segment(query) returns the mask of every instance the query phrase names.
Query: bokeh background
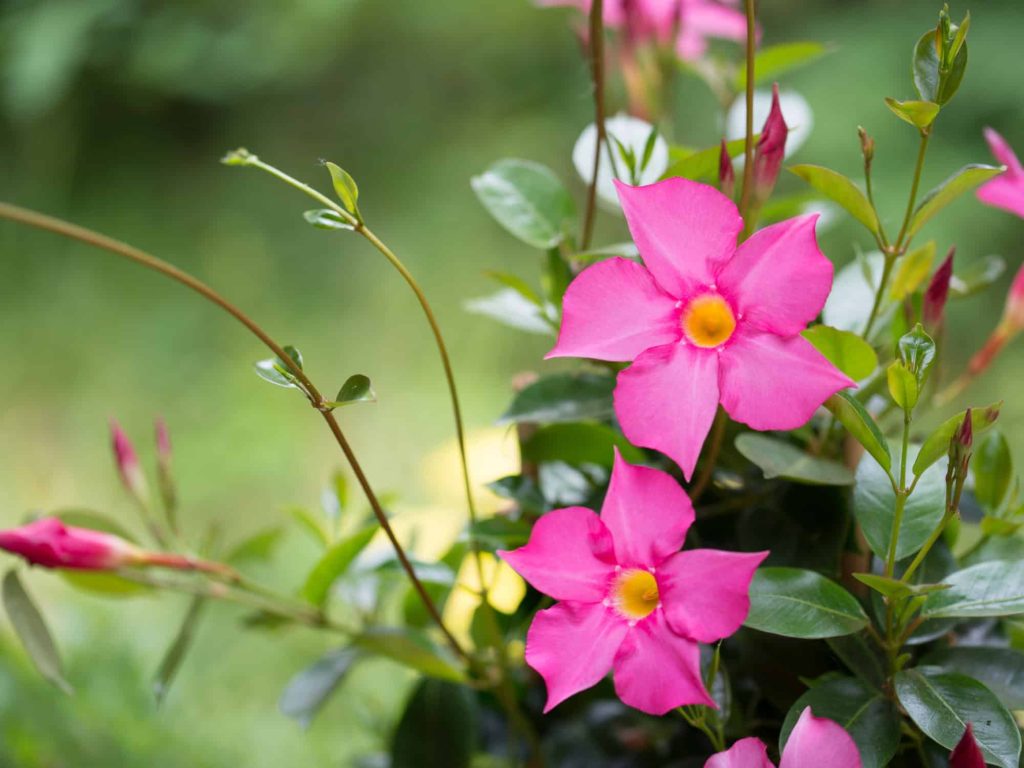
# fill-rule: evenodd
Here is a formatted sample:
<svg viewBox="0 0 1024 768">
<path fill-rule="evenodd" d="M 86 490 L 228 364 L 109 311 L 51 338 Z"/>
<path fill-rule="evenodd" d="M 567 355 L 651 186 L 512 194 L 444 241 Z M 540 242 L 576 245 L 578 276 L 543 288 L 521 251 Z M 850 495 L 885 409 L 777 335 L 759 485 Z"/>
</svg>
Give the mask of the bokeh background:
<svg viewBox="0 0 1024 768">
<path fill-rule="evenodd" d="M 568 153 L 591 114 L 588 80 L 568 11 L 538 10 L 527 0 L 342 0 L 145 2 L 138 0 L 7 0 L 0 9 L 0 197 L 93 227 L 171 260 L 208 281 L 305 354 L 307 368 L 328 391 L 356 371 L 372 376 L 381 401 L 341 414 L 374 484 L 397 494 L 396 510 L 414 520 L 421 538 L 453 529 L 462 513 L 451 451 L 451 419 L 434 347 L 409 292 L 380 257 L 358 238 L 314 230 L 300 219 L 308 201 L 260 173 L 219 165 L 223 151 L 242 145 L 304 179 L 329 188 L 318 158 L 338 161 L 359 180 L 364 215 L 420 278 L 447 333 L 471 428 L 480 446 L 473 469 L 481 482 L 501 475 L 511 446 L 493 426 L 518 372 L 540 369 L 550 340 L 504 328 L 464 312 L 463 301 L 493 290 L 483 271 L 496 268 L 536 281 L 539 256 L 500 231 L 475 201 L 468 179 L 498 157 L 519 156 L 548 163 L 582 196 Z M 159 413 L 171 424 L 184 518 L 194 532 L 215 519 L 239 535 L 281 522 L 294 504 L 315 508 L 327 478 L 340 464 L 335 445 L 301 398 L 258 381 L 251 369 L 263 350 L 228 318 L 172 283 L 84 246 L 0 222 L 0 523 L 12 525 L 34 510 L 94 508 L 133 524 L 131 505 L 120 490 L 108 447 L 107 420 L 118 417 L 151 461 L 151 419 Z M 187 604 L 180 598 L 108 601 L 70 590 L 58 577 L 34 573 L 30 582 L 58 636 L 77 695 L 66 698 L 39 680 L 5 626 L 0 633 L 0 766 L 345 766 L 385 745 L 409 677 L 385 662 L 365 666 L 306 732 L 277 712 L 276 699 L 287 679 L 329 647 L 326 639 L 301 632 L 273 636 L 242 631 L 235 610 L 212 611 L 167 701 L 158 709 L 150 693 L 151 676 Z M 877 138 L 876 190 L 890 221 L 900 217 L 916 149 L 915 133 L 888 112 L 882 98 L 911 98 L 910 49 L 940 8 L 935 0 L 774 0 L 762 4 L 766 43 L 814 39 L 832 44 L 831 55 L 783 79 L 814 107 L 815 132 L 796 158 L 858 174 L 857 124 L 865 125 Z M 1024 106 L 1019 59 L 1024 10 L 1018 0 L 975 0 L 966 83 L 939 121 L 923 182 L 925 190 L 965 163 L 989 161 L 981 130 L 991 124 L 1024 151 Z M 926 230 L 943 251 L 955 241 L 960 264 L 1000 253 L 1014 271 L 1024 258 L 1024 223 L 965 197 Z M 1024 347 L 1006 354 L 969 395 L 976 404 L 1008 396 L 1002 423 L 1017 451 L 1024 449 L 1024 401 L 1018 397 Z M 714 144 L 721 132 L 715 102 L 702 82 L 684 76 L 677 84 L 676 140 L 695 147 Z M 996 291 L 955 304 L 950 319 L 951 361 L 964 361 L 997 319 L 1009 273 Z M 316 553 L 298 533 L 288 537 L 268 577 L 295 584 Z M 855 225 L 841 221 L 822 235 L 823 250 L 840 265 L 871 244 Z M 599 229 L 608 242 L 622 240 L 622 222 L 606 216 Z"/>
</svg>

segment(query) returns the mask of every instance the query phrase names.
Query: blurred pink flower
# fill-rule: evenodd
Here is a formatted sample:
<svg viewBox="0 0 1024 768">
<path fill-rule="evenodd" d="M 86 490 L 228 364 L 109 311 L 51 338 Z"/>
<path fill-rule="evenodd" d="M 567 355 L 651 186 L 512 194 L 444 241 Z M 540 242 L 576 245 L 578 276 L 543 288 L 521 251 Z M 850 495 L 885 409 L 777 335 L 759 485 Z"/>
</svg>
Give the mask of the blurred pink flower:
<svg viewBox="0 0 1024 768">
<path fill-rule="evenodd" d="M 49 568 L 60 568 L 80 570 L 107 570 L 138 563 L 145 552 L 117 536 L 88 529 L 66 526 L 57 518 L 49 516 L 18 528 L 0 531 L 0 548 L 22 557 L 31 564 Z"/>
<path fill-rule="evenodd" d="M 821 768 L 826 765 L 830 768 L 862 768 L 862 763 L 858 748 L 848 733 L 839 725 L 831 720 L 814 717 L 809 707 L 804 709 L 783 750 L 779 768 Z M 774 764 L 767 757 L 765 744 L 756 738 L 746 738 L 737 742 L 727 751 L 711 757 L 705 764 L 705 768 L 774 768 Z"/>
<path fill-rule="evenodd" d="M 116 420 L 112 419 L 110 423 L 113 450 L 119 474 L 126 488 L 138 499 L 144 504 L 148 497 L 148 487 L 135 450 L 131 442 Z"/>
<path fill-rule="evenodd" d="M 1024 218 L 1024 169 L 1013 150 L 1001 135 L 991 128 L 986 128 L 984 133 L 993 155 L 999 163 L 1006 166 L 1007 171 L 981 186 L 976 192 L 980 201 L 988 205 L 1004 209 Z"/>
<path fill-rule="evenodd" d="M 619 374 L 614 407 L 625 435 L 635 444 L 665 452 L 690 478 L 719 403 L 735 419 L 757 430 L 791 430 L 804 424 L 830 395 L 854 384 L 799 334 L 821 309 L 831 289 L 833 268 L 817 247 L 814 231 L 817 215 L 794 218 L 764 228 L 736 248 L 743 222 L 733 202 L 712 187 L 675 177 L 643 188 L 616 183 L 629 227 L 646 267 L 618 257 L 588 267 L 570 285 L 564 297 L 563 319 L 558 342 L 548 357 L 580 357 L 634 363 Z"/>
<path fill-rule="evenodd" d="M 779 88 L 777 82 L 773 86 L 771 107 L 757 144 L 753 162 L 753 177 L 755 197 L 761 202 L 766 201 L 772 193 L 784 159 L 786 142 L 789 129 L 784 119 L 779 100 Z"/>
<path fill-rule="evenodd" d="M 985 768 L 986 763 L 983 754 L 974 737 L 972 728 L 969 723 L 961 740 L 953 751 L 950 757 L 950 768 Z"/>
<path fill-rule="evenodd" d="M 548 689 L 546 712 L 572 695 L 596 684 L 613 669 L 616 693 L 626 704 L 656 716 L 686 704 L 715 706 L 701 678 L 699 642 L 711 643 L 735 633 L 749 612 L 749 583 L 766 553 L 737 553 L 705 549 L 679 551 L 695 516 L 691 502 L 680 486 L 666 472 L 627 463 L 616 453 L 610 485 L 600 516 L 582 506 L 556 510 L 541 517 L 534 527 L 529 542 L 517 550 L 499 553 L 516 571 L 540 591 L 562 602 L 537 614 L 527 635 L 526 662 L 544 678 Z"/>
</svg>

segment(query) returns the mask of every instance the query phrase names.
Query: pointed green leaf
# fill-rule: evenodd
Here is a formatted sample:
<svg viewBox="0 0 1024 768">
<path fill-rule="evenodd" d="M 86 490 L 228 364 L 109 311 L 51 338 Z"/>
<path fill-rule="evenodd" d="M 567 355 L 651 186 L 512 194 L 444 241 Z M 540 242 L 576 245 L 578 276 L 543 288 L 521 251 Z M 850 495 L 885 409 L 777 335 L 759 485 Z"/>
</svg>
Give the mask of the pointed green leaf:
<svg viewBox="0 0 1024 768">
<path fill-rule="evenodd" d="M 886 96 L 885 102 L 891 111 L 904 121 L 918 128 L 926 128 L 932 124 L 940 111 L 940 105 L 930 101 L 900 101 Z"/>
<path fill-rule="evenodd" d="M 750 588 L 751 609 L 744 626 L 782 636 L 808 639 L 833 637 L 855 633 L 866 626 L 867 618 L 857 600 L 839 585 L 815 572 L 793 568 L 763 567 L 756 572 Z"/>
<path fill-rule="evenodd" d="M 153 692 L 158 706 L 163 702 L 176 675 L 193 641 L 195 630 L 205 602 L 205 597 L 197 596 L 192 599 L 189 608 L 172 643 L 164 655 L 153 681 Z"/>
<path fill-rule="evenodd" d="M 575 204 L 557 176 L 543 165 L 525 160 L 507 159 L 497 162 L 481 175 L 472 179 L 473 190 L 484 206 L 505 229 L 524 242 L 536 248 L 545 249 L 557 246 L 565 237 L 567 224 L 575 217 Z"/>
<path fill-rule="evenodd" d="M 874 420 L 858 400 L 844 392 L 839 392 L 829 398 L 825 405 L 848 431 L 865 449 L 875 460 L 884 472 L 889 472 L 892 462 L 888 443 Z"/>
<path fill-rule="evenodd" d="M 1004 435 L 997 431 L 978 441 L 976 431 L 974 440 L 975 447 L 971 464 L 975 482 L 974 493 L 979 503 L 993 511 L 1000 510 L 1015 478 L 1010 447 Z"/>
<path fill-rule="evenodd" d="M 887 370 L 888 390 L 894 402 L 905 411 L 912 411 L 917 403 L 920 391 L 917 379 L 911 371 L 900 361 L 894 361 Z"/>
<path fill-rule="evenodd" d="M 344 647 L 329 652 L 315 662 L 292 677 L 282 693 L 278 703 L 280 711 L 285 715 L 296 720 L 304 728 L 308 728 L 319 711 L 341 684 L 362 655 L 361 650 L 351 647 Z"/>
<path fill-rule="evenodd" d="M 829 48 L 818 42 L 800 41 L 766 46 L 759 49 L 754 58 L 755 84 L 770 83 L 776 80 L 783 74 L 795 68 L 809 64 L 830 52 Z M 739 67 L 736 75 L 735 90 L 740 93 L 746 89 L 746 67 Z"/>
<path fill-rule="evenodd" d="M 343 169 L 331 162 L 326 162 L 325 165 L 329 171 L 335 192 L 345 209 L 354 215 L 359 219 L 358 199 L 359 191 L 355 180 Z"/>
<path fill-rule="evenodd" d="M 942 424 L 929 436 L 921 447 L 913 464 L 913 474 L 919 475 L 942 458 L 948 455 L 950 442 L 961 426 L 966 415 L 966 411 L 953 416 Z M 973 434 L 977 436 L 992 426 L 998 418 L 1002 405 L 1002 400 L 985 408 L 975 408 L 971 409 Z"/>
<path fill-rule="evenodd" d="M 329 407 L 336 408 L 358 403 L 371 402 L 376 402 L 377 398 L 375 392 L 372 387 L 370 379 L 366 376 L 361 374 L 356 374 L 349 377 L 344 383 L 338 393 L 335 400 L 325 404 Z"/>
<path fill-rule="evenodd" d="M 345 230 L 352 231 L 355 227 L 344 219 L 342 216 L 335 211 L 330 209 L 315 209 L 305 211 L 303 215 L 304 219 L 315 227 L 320 229 L 329 230 Z"/>
<path fill-rule="evenodd" d="M 762 470 L 766 479 L 781 477 L 797 482 L 813 485 L 851 485 L 854 481 L 854 475 L 846 466 L 831 460 L 813 456 L 785 441 L 757 433 L 743 433 L 736 438 L 735 445 L 739 452 Z"/>
<path fill-rule="evenodd" d="M 930 241 L 924 245 L 910 252 L 900 259 L 898 268 L 893 279 L 889 297 L 896 301 L 901 301 L 916 291 L 929 276 L 936 253 L 936 241 Z"/>
<path fill-rule="evenodd" d="M 529 385 L 517 393 L 512 403 L 499 420 L 499 424 L 527 422 L 546 423 L 573 422 L 589 420 L 605 420 L 613 415 L 612 395 L 615 385 L 614 377 L 602 374 L 588 373 L 573 374 L 565 373 L 546 376 Z"/>
<path fill-rule="evenodd" d="M 912 237 L 931 219 L 960 196 L 1003 172 L 1006 168 L 977 164 L 970 164 L 962 168 L 928 193 L 917 207 L 911 219 L 907 235 L 908 239 Z"/>
<path fill-rule="evenodd" d="M 378 627 L 368 629 L 353 638 L 352 643 L 368 653 L 385 657 L 430 677 L 453 682 L 466 681 L 465 673 L 454 663 L 449 655 L 433 644 L 424 633 L 408 628 L 388 628 Z"/>
<path fill-rule="evenodd" d="M 234 565 L 269 560 L 274 550 L 280 542 L 283 532 L 282 528 L 276 527 L 257 532 L 239 542 L 232 547 L 224 558 L 224 562 Z"/>
<path fill-rule="evenodd" d="M 663 175 L 662 179 L 677 177 L 700 181 L 717 179 L 721 152 L 721 145 L 717 144 L 697 151 L 684 150 L 679 147 L 673 147 L 671 153 L 672 161 L 669 167 Z M 745 138 L 727 142 L 726 150 L 730 157 L 734 158 L 745 153 Z M 759 136 L 754 136 L 755 142 Z"/>
<path fill-rule="evenodd" d="M 376 525 L 365 528 L 346 538 L 339 540 L 329 548 L 310 572 L 302 589 L 302 597 L 314 605 L 321 606 L 325 603 L 334 582 L 345 573 L 355 559 L 369 543 L 377 531 Z"/>
<path fill-rule="evenodd" d="M 74 691 L 64 677 L 62 661 L 52 636 L 43 617 L 32 599 L 23 586 L 16 571 L 11 569 L 4 577 L 2 588 L 3 603 L 9 619 L 22 644 L 42 676 L 68 695 Z"/>
<path fill-rule="evenodd" d="M 833 170 L 817 165 L 804 164 L 789 167 L 790 171 L 803 179 L 814 188 L 838 204 L 873 233 L 879 232 L 879 223 L 877 215 L 865 194 L 847 177 Z"/>
<path fill-rule="evenodd" d="M 929 595 L 921 614 L 930 618 L 969 618 L 1009 616 L 1024 613 L 1024 561 L 998 561 L 980 563 L 952 574 L 944 579 L 950 589 Z"/>
<path fill-rule="evenodd" d="M 816 325 L 804 331 L 802 335 L 837 368 L 855 381 L 863 380 L 872 374 L 878 366 L 878 358 L 874 349 L 857 334 L 823 325 Z"/>
<path fill-rule="evenodd" d="M 275 385 L 287 388 L 298 388 L 298 380 L 287 365 L 277 356 L 259 361 L 255 365 L 256 374 L 265 380 Z M 284 350 L 301 371 L 303 367 L 302 355 L 297 348 L 285 345 Z"/>
</svg>

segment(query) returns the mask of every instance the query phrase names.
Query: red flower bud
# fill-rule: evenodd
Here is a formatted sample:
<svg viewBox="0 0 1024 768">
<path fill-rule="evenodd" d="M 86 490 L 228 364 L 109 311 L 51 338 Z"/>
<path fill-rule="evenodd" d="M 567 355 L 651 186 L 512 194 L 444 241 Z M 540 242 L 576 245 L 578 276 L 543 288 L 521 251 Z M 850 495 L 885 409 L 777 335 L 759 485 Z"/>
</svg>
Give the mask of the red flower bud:
<svg viewBox="0 0 1024 768">
<path fill-rule="evenodd" d="M 779 101 L 779 91 L 777 82 L 773 87 L 773 96 L 771 108 L 761 133 L 755 152 L 753 170 L 753 179 L 755 187 L 755 194 L 758 200 L 763 202 L 770 196 L 779 174 L 784 156 L 786 140 L 789 129 L 783 117 Z"/>
<path fill-rule="evenodd" d="M 148 498 L 148 487 L 135 450 L 127 436 L 116 421 L 111 419 L 111 428 L 113 449 L 120 477 L 125 486 L 140 502 L 145 503 Z"/>
<path fill-rule="evenodd" d="M 726 139 L 722 138 L 719 166 L 719 190 L 727 197 L 733 197 L 735 186 L 735 172 L 731 156 L 728 151 Z"/>
<path fill-rule="evenodd" d="M 953 273 L 953 260 L 955 252 L 954 246 L 933 276 L 925 292 L 922 311 L 924 324 L 927 330 L 931 331 L 939 328 L 942 322 L 944 310 L 948 297 L 950 284 Z"/>
<path fill-rule="evenodd" d="M 1014 332 L 1024 330 L 1024 265 L 1017 272 L 1007 297 L 1003 321 Z"/>
<path fill-rule="evenodd" d="M 140 563 L 145 553 L 130 543 L 117 536 L 87 529 L 66 526 L 56 517 L 48 517 L 18 528 L 0 531 L 0 548 L 22 557 L 31 564 L 49 568 L 60 568 L 80 570 L 107 570 Z"/>
<path fill-rule="evenodd" d="M 969 723 L 961 740 L 953 751 L 950 757 L 950 768 L 985 768 L 985 762 L 984 757 L 973 735 L 972 728 Z"/>
</svg>

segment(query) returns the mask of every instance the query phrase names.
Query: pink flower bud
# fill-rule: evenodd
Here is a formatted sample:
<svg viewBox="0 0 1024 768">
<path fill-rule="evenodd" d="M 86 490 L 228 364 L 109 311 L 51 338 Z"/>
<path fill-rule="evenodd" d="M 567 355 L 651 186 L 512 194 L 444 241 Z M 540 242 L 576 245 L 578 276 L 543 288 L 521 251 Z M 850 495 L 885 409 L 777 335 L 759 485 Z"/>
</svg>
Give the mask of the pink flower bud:
<svg viewBox="0 0 1024 768">
<path fill-rule="evenodd" d="M 0 548 L 22 557 L 31 564 L 49 568 L 60 568 L 80 570 L 108 570 L 139 563 L 144 556 L 144 552 L 118 536 L 87 529 L 65 526 L 58 518 L 48 517 L 18 528 L 0 531 Z"/>
<path fill-rule="evenodd" d="M 172 469 L 172 450 L 168 431 L 165 421 L 161 418 L 157 418 L 155 424 L 155 435 L 159 489 L 165 508 L 171 517 L 173 528 L 173 511 L 177 505 L 177 498 Z"/>
<path fill-rule="evenodd" d="M 788 128 L 783 117 L 779 101 L 779 90 L 777 82 L 773 87 L 773 96 L 772 105 L 759 139 L 754 157 L 753 176 L 756 198 L 762 202 L 767 200 L 774 188 L 784 157 Z"/>
<path fill-rule="evenodd" d="M 157 454 L 159 461 L 169 465 L 172 453 L 172 448 L 166 423 L 163 419 L 158 417 L 155 422 L 155 427 Z"/>
<path fill-rule="evenodd" d="M 1008 294 L 1004 312 L 1004 322 L 1013 333 L 1024 330 L 1024 265 L 1017 272 Z"/>
<path fill-rule="evenodd" d="M 721 145 L 721 149 L 719 165 L 719 190 L 727 197 L 732 197 L 735 189 L 735 172 L 731 157 L 728 151 L 727 144 L 723 137 Z"/>
<path fill-rule="evenodd" d="M 125 486 L 139 501 L 144 503 L 148 498 L 148 487 L 135 450 L 129 439 L 116 421 L 111 419 L 111 430 L 114 454 L 120 476 Z"/>
<path fill-rule="evenodd" d="M 941 325 L 945 306 L 948 298 L 950 284 L 953 272 L 953 260 L 955 252 L 954 246 L 932 278 L 924 294 L 922 315 L 925 327 L 929 331 L 937 329 Z"/>
<path fill-rule="evenodd" d="M 984 757 L 973 735 L 972 726 L 968 724 L 964 735 L 950 756 L 950 768 L 985 768 L 985 762 Z"/>
</svg>

